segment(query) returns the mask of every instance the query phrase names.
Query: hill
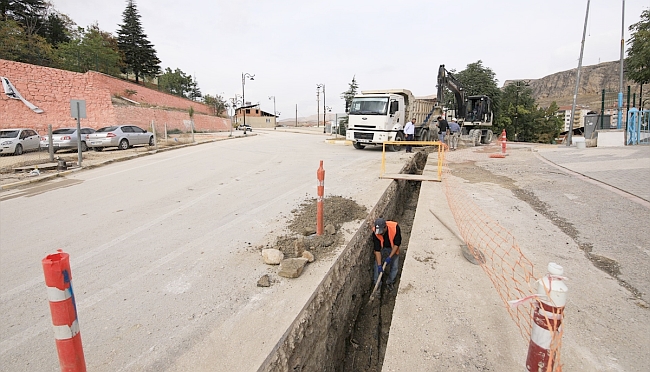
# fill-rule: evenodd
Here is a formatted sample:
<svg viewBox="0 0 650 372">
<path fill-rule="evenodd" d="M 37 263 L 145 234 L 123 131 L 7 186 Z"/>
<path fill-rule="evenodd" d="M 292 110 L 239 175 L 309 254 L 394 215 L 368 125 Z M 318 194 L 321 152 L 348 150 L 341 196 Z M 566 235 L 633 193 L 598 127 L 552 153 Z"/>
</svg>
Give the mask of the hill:
<svg viewBox="0 0 650 372">
<path fill-rule="evenodd" d="M 589 66 L 583 66 L 581 70 L 580 84 L 578 92 L 577 104 L 588 106 L 596 109 L 600 106 L 602 89 L 605 89 L 608 93 L 618 93 L 619 89 L 619 84 L 620 66 L 619 61 L 612 61 Z M 577 68 L 569 70 L 555 73 L 539 79 L 521 79 L 528 81 L 534 98 L 541 107 L 547 107 L 552 101 L 556 101 L 558 106 L 571 105 L 573 100 L 573 95 L 575 87 L 576 72 Z M 637 92 L 637 97 L 639 89 L 638 85 L 631 81 L 624 82 L 624 93 L 626 94 L 628 85 L 632 86 L 632 92 Z M 517 80 L 508 80 L 504 82 L 504 87 L 515 82 Z M 611 100 L 610 94 L 608 97 Z"/>
</svg>

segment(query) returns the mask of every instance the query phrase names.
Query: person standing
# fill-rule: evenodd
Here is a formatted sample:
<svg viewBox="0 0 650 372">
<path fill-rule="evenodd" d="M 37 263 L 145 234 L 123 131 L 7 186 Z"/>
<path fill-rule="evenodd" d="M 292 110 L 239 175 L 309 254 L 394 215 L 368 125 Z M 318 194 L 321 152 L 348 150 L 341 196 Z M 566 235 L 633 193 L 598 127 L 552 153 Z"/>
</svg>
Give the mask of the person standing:
<svg viewBox="0 0 650 372">
<path fill-rule="evenodd" d="M 443 143 L 445 142 L 445 138 L 449 125 L 447 121 L 439 115 L 437 119 L 438 121 L 438 133 L 439 141 Z"/>
<path fill-rule="evenodd" d="M 452 118 L 452 120 L 449 124 L 450 137 L 449 140 L 450 144 L 450 148 L 452 151 L 457 149 L 460 133 L 461 130 L 456 118 Z"/>
<path fill-rule="evenodd" d="M 387 221 L 382 218 L 377 218 L 374 222 L 374 226 L 372 227 L 373 233 L 374 253 L 375 257 L 373 283 L 377 282 L 379 274 L 383 271 L 382 266 L 382 260 L 385 262 L 388 273 L 388 279 L 386 280 L 387 288 L 391 291 L 394 287 L 394 283 L 398 272 L 399 260 L 399 247 L 402 242 L 401 230 L 397 222 L 391 221 Z"/>
<path fill-rule="evenodd" d="M 406 124 L 404 128 L 404 132 L 406 136 L 406 140 L 407 142 L 415 140 L 414 139 L 415 125 L 416 119 L 412 117 L 412 120 Z M 407 145 L 406 148 L 406 152 L 408 153 L 412 153 L 412 146 Z"/>
</svg>

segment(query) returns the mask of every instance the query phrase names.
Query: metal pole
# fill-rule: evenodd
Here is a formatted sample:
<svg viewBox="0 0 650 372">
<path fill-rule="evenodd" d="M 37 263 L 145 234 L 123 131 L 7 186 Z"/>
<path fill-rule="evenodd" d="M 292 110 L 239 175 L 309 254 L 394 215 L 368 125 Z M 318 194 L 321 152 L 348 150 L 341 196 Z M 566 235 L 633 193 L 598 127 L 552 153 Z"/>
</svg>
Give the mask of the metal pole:
<svg viewBox="0 0 650 372">
<path fill-rule="evenodd" d="M 623 99 L 623 95 L 624 61 L 624 35 L 625 27 L 624 20 L 625 4 L 625 0 L 622 0 L 622 26 L 621 33 L 620 56 L 620 79 L 619 83 L 618 106 L 617 129 L 622 129 L 622 113 Z"/>
<path fill-rule="evenodd" d="M 320 102 L 320 85 L 317 85 L 317 128 L 319 127 L 320 113 L 319 114 Z"/>
<path fill-rule="evenodd" d="M 298 110 L 297 105 L 296 103 L 295 112 L 295 127 L 299 126 L 298 125 Z"/>
<path fill-rule="evenodd" d="M 48 149 L 50 162 L 53 162 L 54 160 L 53 144 L 52 131 L 52 126 L 50 123 L 48 126 L 48 133 L 49 137 L 48 142 Z"/>
<path fill-rule="evenodd" d="M 517 81 L 516 84 L 516 92 L 515 117 L 515 139 L 519 139 L 517 137 L 518 129 L 519 131 L 518 124 L 518 100 L 520 84 L 520 81 Z"/>
<path fill-rule="evenodd" d="M 242 104 L 243 116 L 243 120 L 244 130 L 246 129 L 245 124 L 246 126 L 246 114 L 244 106 L 245 106 L 245 87 L 244 89 L 245 83 L 245 75 L 246 74 L 242 73 Z"/>
<path fill-rule="evenodd" d="M 326 111 L 325 98 L 326 100 L 325 91 L 325 84 L 323 84 L 323 123 L 323 133 L 326 133 Z"/>
<path fill-rule="evenodd" d="M 78 165 L 81 169 L 82 163 L 82 158 L 81 141 L 80 120 L 80 102 L 78 101 L 76 102 L 77 108 L 77 132 L 78 152 Z"/>
<path fill-rule="evenodd" d="M 602 90 L 601 106 L 600 125 L 601 128 L 604 129 L 611 129 L 608 127 L 609 128 L 604 128 L 604 111 L 605 93 L 605 89 Z"/>
<path fill-rule="evenodd" d="M 587 28 L 587 23 L 589 10 L 590 0 L 588 0 L 587 5 L 584 26 L 578 67 L 577 69 L 576 82 L 573 99 L 573 101 L 570 119 L 570 123 L 566 146 L 571 146 L 573 127 L 573 123 L 575 115 L 575 110 L 577 102 L 577 96 L 579 87 L 581 66 L 583 57 L 584 45 Z"/>
</svg>

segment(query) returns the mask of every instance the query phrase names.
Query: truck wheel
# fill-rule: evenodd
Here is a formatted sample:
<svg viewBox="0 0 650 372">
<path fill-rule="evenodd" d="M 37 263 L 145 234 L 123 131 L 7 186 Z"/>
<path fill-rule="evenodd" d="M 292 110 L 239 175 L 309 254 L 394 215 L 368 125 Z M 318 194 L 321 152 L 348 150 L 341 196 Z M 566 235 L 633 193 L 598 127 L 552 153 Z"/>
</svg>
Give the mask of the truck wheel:
<svg viewBox="0 0 650 372">
<path fill-rule="evenodd" d="M 365 148 L 366 147 L 358 142 L 354 142 L 353 145 L 355 149 L 357 149 L 361 150 Z"/>
<path fill-rule="evenodd" d="M 481 130 L 479 129 L 475 129 L 471 136 L 472 138 L 473 146 L 479 146 L 481 141 Z"/>
<path fill-rule="evenodd" d="M 486 144 L 490 144 L 492 141 L 493 137 L 493 133 L 491 130 L 487 130 L 485 137 L 483 139 L 483 143 Z"/>
<path fill-rule="evenodd" d="M 385 149 L 390 152 L 396 152 L 400 150 L 401 149 L 401 145 L 390 145 Z M 398 132 L 396 135 L 395 140 L 393 141 L 398 141 L 403 142 L 404 140 L 404 136 L 402 132 Z"/>
</svg>

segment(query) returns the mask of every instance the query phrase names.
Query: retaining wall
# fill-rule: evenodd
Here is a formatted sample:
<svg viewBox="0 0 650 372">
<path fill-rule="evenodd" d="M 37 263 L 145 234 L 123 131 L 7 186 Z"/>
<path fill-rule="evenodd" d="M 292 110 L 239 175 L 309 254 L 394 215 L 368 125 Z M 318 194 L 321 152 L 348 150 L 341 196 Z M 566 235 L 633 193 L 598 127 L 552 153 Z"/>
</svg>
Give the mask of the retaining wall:
<svg viewBox="0 0 650 372">
<path fill-rule="evenodd" d="M 195 112 L 194 120 L 196 129 L 202 131 L 230 130 L 230 120 L 210 115 L 210 107 L 200 103 L 147 88 L 143 86 L 96 72 L 79 73 L 0 59 L 0 76 L 7 77 L 24 98 L 44 111 L 40 114 L 35 113 L 19 100 L 10 99 L 0 87 L 0 128 L 29 127 L 42 134 L 46 134 L 49 123 L 53 129 L 76 126 L 76 121 L 70 115 L 70 99 L 82 99 L 86 101 L 87 118 L 81 120 L 82 125 L 96 129 L 101 127 L 120 124 L 134 124 L 148 129 L 153 119 L 157 124 L 157 129 L 163 130 L 163 123 L 168 123 L 168 129 L 189 130 L 189 119 L 188 110 L 191 105 Z M 111 99 L 112 95 L 124 96 L 143 105 L 114 105 Z M 126 90 L 136 91 L 135 95 L 127 95 Z"/>
<path fill-rule="evenodd" d="M 408 189 L 405 180 L 396 180 L 391 183 L 354 236 L 340 255 L 289 329 L 285 333 L 258 371 L 341 371 L 345 356 L 346 344 L 351 334 L 362 304 L 367 301 L 372 283 L 372 244 L 370 222 L 380 216 L 388 220 L 400 213 L 407 197 L 403 191 Z M 416 173 L 424 168 L 428 154 L 423 152 L 417 152 L 399 173 Z"/>
</svg>

